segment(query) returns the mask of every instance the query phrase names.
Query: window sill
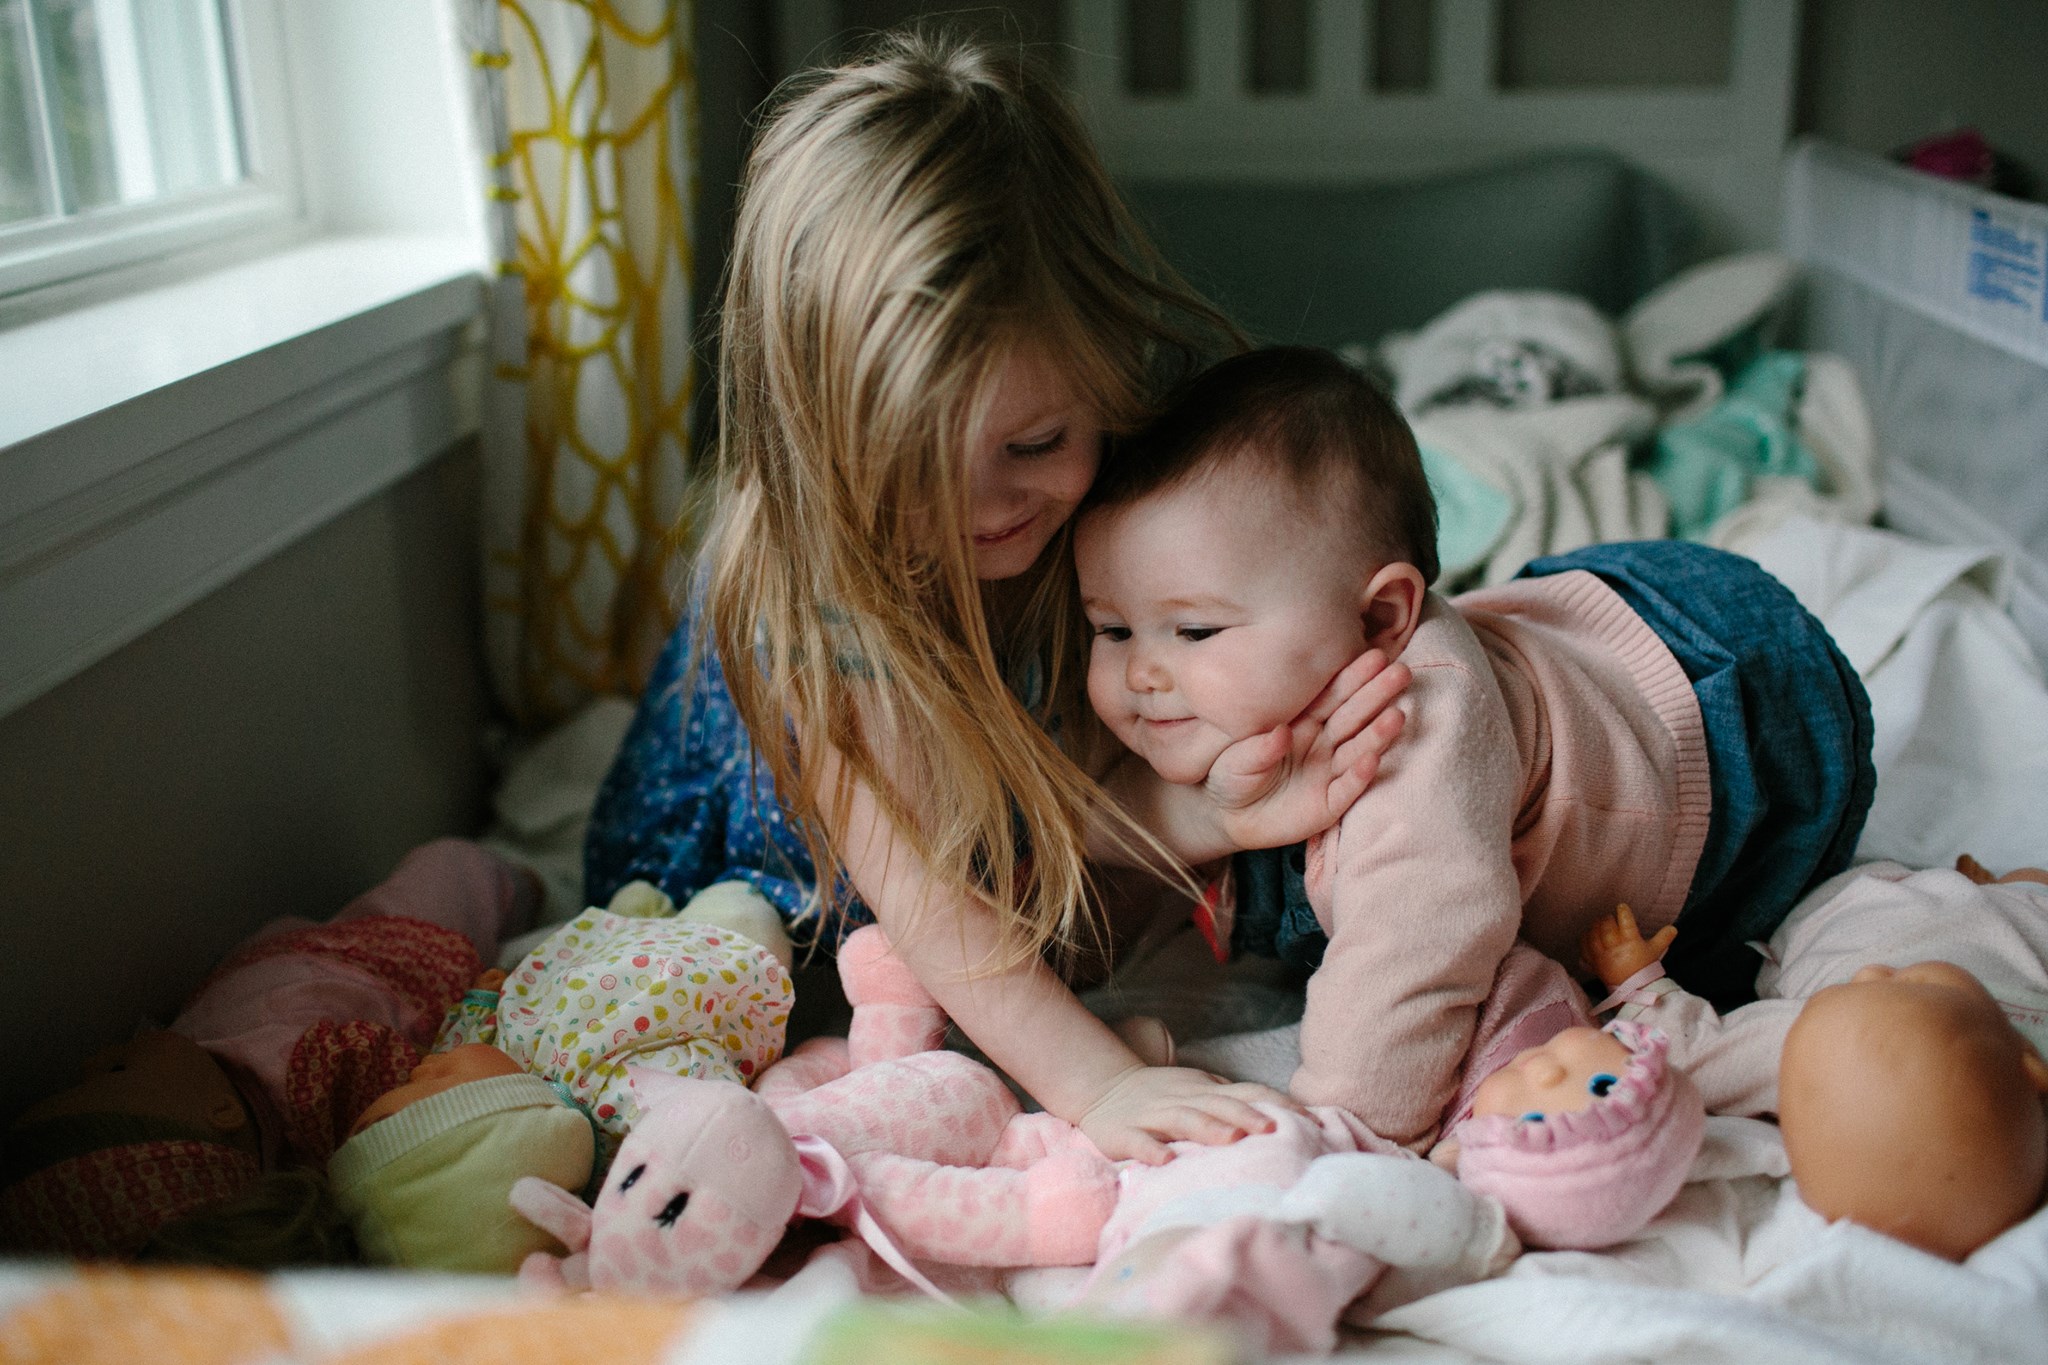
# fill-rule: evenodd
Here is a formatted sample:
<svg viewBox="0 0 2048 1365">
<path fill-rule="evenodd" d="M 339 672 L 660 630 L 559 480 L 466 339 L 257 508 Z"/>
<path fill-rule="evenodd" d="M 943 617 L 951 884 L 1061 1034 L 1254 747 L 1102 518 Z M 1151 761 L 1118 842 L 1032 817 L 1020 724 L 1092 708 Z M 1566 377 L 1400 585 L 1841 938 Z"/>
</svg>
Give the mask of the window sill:
<svg viewBox="0 0 2048 1365">
<path fill-rule="evenodd" d="M 477 246 L 468 236 L 417 233 L 320 238 L 194 278 L 0 330 L 0 625 L 0 715 L 6 714 L 137 636 L 310 530 L 434 459 L 475 427 L 474 386 L 457 380 L 476 347 L 461 336 L 484 302 Z"/>
</svg>

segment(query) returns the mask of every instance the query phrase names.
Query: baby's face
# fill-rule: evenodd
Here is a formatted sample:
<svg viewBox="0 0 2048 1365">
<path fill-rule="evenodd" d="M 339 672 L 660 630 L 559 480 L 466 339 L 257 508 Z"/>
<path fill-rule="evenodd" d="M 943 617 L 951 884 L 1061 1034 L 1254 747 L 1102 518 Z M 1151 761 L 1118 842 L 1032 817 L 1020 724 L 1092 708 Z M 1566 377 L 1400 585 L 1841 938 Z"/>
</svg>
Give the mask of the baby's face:
<svg viewBox="0 0 2048 1365">
<path fill-rule="evenodd" d="M 1075 554 L 1083 604 L 1094 632 L 1087 682 L 1091 705 L 1116 737 L 1171 783 L 1198 784 L 1228 745 L 1292 720 L 1366 644 L 1362 608 L 1369 567 L 1337 522 L 1334 506 L 1318 510 L 1289 486 L 1283 476 L 1240 463 L 1129 505 L 1087 513 L 1076 529 Z"/>
<path fill-rule="evenodd" d="M 1538 1119 L 1551 1114 L 1582 1111 L 1607 1094 L 1625 1070 L 1631 1057 L 1626 1047 L 1608 1033 L 1587 1027 L 1566 1028 L 1545 1044 L 1525 1050 L 1485 1079 L 1474 1093 L 1473 1112 L 1477 1116 L 1500 1115 Z"/>
</svg>

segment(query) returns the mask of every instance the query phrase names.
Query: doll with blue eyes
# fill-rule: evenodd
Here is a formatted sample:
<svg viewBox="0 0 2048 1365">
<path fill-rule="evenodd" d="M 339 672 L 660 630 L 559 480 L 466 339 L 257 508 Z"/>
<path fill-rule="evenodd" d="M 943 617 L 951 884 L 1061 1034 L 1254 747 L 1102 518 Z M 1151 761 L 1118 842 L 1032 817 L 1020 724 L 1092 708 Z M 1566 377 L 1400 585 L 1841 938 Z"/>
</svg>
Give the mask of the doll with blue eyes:
<svg viewBox="0 0 2048 1365">
<path fill-rule="evenodd" d="M 1485 1078 L 1474 1093 L 1469 1117 L 1458 1123 L 1437 1159 L 1454 1167 L 1463 1184 L 1502 1203 L 1513 1231 L 1529 1246 L 1580 1249 L 1605 1247 L 1629 1239 L 1669 1204 L 1685 1181 L 1704 1136 L 1705 1107 L 1691 1079 L 1667 1062 L 1668 1040 L 1662 1032 L 1623 1020 L 1602 1028 L 1568 1027 L 1540 1046 L 1527 1048 Z"/>
</svg>

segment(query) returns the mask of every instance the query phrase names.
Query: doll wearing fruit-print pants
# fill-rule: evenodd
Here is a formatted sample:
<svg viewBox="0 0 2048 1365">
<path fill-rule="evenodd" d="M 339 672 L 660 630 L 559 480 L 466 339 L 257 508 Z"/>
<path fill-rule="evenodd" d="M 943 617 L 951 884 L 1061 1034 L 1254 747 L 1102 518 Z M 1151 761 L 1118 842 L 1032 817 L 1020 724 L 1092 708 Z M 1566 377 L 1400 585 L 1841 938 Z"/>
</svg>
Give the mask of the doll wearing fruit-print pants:
<svg viewBox="0 0 2048 1365">
<path fill-rule="evenodd" d="M 1779 1060 L 1787 1033 L 1808 998 L 1870 966 L 1902 967 L 1935 958 L 1963 968 L 1982 981 L 2020 1032 L 2038 1049 L 2048 1053 L 2048 888 L 2029 869 L 1996 881 L 1966 858 L 1962 870 L 1913 870 L 1889 861 L 1867 864 L 1823 882 L 1795 908 L 1766 945 L 1757 983 L 1759 999 L 1723 1015 L 1664 976 L 1658 962 L 1669 935 L 1643 940 L 1626 910 L 1587 934 L 1586 955 L 1613 993 L 1603 1007 L 1620 1006 L 1618 1017 L 1655 1027 L 1670 1036 L 1670 1062 L 1690 1074 L 1712 1113 L 1748 1116 L 1776 1113 Z"/>
</svg>

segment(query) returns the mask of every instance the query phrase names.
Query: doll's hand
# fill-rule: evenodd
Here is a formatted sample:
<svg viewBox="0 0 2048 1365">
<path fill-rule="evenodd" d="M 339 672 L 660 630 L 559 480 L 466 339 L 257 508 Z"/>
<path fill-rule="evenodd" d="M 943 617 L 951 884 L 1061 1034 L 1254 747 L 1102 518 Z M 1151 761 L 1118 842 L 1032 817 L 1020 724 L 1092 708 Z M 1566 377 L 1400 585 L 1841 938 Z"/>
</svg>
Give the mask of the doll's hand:
<svg viewBox="0 0 2048 1365">
<path fill-rule="evenodd" d="M 1226 835 L 1238 848 L 1272 848 L 1300 842 L 1336 823 L 1372 782 L 1383 754 L 1399 735 L 1406 717 L 1393 703 L 1411 681 L 1407 667 L 1372 649 L 1345 667 L 1294 721 L 1230 745 L 1211 766 L 1204 789 L 1221 810 Z"/>
<path fill-rule="evenodd" d="M 481 971 L 468 988 L 477 991 L 492 992 L 501 991 L 508 974 L 500 969 L 493 968 Z"/>
<path fill-rule="evenodd" d="M 1252 1105 L 1263 1102 L 1295 1110 L 1300 1106 L 1284 1095 L 1260 1084 L 1228 1082 L 1208 1072 L 1179 1067 L 1138 1066 L 1122 1072 L 1082 1115 L 1077 1126 L 1110 1159 L 1132 1159 L 1157 1165 L 1171 1158 L 1166 1143 L 1179 1139 L 1220 1146 L 1251 1134 L 1273 1131 L 1275 1122 Z"/>
<path fill-rule="evenodd" d="M 1608 989 L 1616 989 L 1638 972 L 1661 959 L 1678 933 L 1675 926 L 1664 926 L 1652 939 L 1643 939 L 1630 906 L 1619 904 L 1613 915 L 1596 923 L 1582 938 L 1581 949 L 1585 960 Z"/>
</svg>

